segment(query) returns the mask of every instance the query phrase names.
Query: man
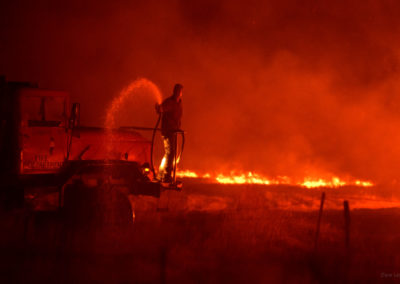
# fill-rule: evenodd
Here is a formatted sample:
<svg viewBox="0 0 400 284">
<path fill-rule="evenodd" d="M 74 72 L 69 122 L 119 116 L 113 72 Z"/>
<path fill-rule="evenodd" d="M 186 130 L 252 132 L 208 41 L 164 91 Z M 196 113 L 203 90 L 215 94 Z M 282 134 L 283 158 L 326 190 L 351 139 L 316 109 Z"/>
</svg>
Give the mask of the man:
<svg viewBox="0 0 400 284">
<path fill-rule="evenodd" d="M 161 114 L 161 131 L 164 145 L 164 149 L 165 153 L 160 165 L 159 170 L 158 178 L 161 182 L 166 183 L 172 183 L 172 178 L 171 174 L 172 172 L 173 166 L 176 153 L 176 131 L 180 130 L 181 125 L 182 111 L 182 94 L 183 86 L 180 84 L 175 84 L 172 95 L 164 100 L 161 104 L 156 104 L 156 109 L 157 113 Z"/>
</svg>

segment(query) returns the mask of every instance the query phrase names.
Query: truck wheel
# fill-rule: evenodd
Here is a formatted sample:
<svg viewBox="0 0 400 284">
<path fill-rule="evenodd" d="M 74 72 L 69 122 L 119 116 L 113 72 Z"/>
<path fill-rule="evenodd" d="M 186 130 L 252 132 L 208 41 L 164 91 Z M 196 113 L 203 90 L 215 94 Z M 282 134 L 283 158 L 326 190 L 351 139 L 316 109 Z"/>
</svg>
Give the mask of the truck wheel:
<svg viewBox="0 0 400 284">
<path fill-rule="evenodd" d="M 14 186 L 10 187 L 2 188 L 0 190 L 0 209 L 3 210 L 9 210 L 23 208 L 24 204 L 24 189 L 21 187 Z"/>
<path fill-rule="evenodd" d="M 116 229 L 122 229 L 133 225 L 133 213 L 129 199 L 125 194 L 106 186 L 94 187 L 90 187 L 86 186 L 82 183 L 77 182 L 71 185 L 66 186 L 64 193 L 64 210 L 67 223 L 71 226 L 98 229 L 108 227 Z"/>
</svg>

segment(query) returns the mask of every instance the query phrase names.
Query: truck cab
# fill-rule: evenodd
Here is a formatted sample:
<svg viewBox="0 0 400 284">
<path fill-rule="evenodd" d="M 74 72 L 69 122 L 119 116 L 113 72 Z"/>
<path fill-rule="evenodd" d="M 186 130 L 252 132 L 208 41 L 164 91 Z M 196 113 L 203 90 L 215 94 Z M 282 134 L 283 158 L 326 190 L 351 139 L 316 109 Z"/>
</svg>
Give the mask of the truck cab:
<svg viewBox="0 0 400 284">
<path fill-rule="evenodd" d="M 21 88 L 18 92 L 18 102 L 20 117 L 18 136 L 18 140 L 20 155 L 20 161 L 19 174 L 33 174 L 57 172 L 62 166 L 67 156 L 68 138 L 69 98 L 68 93 L 64 92 L 47 90 L 36 88 Z"/>
</svg>

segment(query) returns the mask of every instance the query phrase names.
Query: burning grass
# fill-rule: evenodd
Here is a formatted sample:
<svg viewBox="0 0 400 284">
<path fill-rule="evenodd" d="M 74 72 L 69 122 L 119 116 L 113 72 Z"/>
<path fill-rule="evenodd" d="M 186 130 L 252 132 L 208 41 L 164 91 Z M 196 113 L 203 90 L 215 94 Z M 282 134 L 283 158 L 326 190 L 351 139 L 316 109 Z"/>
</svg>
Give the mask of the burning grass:
<svg viewBox="0 0 400 284">
<path fill-rule="evenodd" d="M 284 176 L 279 176 L 275 178 L 267 177 L 253 172 L 239 173 L 232 172 L 229 174 L 217 173 L 219 174 L 213 174 L 207 173 L 201 174 L 188 170 L 177 171 L 177 176 L 183 178 L 197 178 L 206 179 L 211 182 L 223 184 L 246 184 L 269 185 L 286 185 L 299 186 L 307 188 L 312 188 L 329 187 L 334 188 L 347 186 L 371 187 L 375 185 L 370 181 L 366 181 L 354 179 L 348 179 L 340 178 L 336 176 L 332 176 L 328 178 L 314 177 L 306 177 L 301 180 L 297 180 Z"/>
</svg>

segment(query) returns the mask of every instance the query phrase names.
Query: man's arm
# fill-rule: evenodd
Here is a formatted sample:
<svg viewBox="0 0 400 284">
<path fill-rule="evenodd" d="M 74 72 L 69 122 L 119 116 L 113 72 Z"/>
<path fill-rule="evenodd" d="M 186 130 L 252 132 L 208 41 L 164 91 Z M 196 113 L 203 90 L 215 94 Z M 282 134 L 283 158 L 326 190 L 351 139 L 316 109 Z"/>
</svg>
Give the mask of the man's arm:
<svg viewBox="0 0 400 284">
<path fill-rule="evenodd" d="M 173 104 L 170 100 L 166 100 L 161 104 L 156 104 L 155 109 L 156 107 L 156 112 L 159 113 L 172 111 L 174 108 Z"/>
</svg>

